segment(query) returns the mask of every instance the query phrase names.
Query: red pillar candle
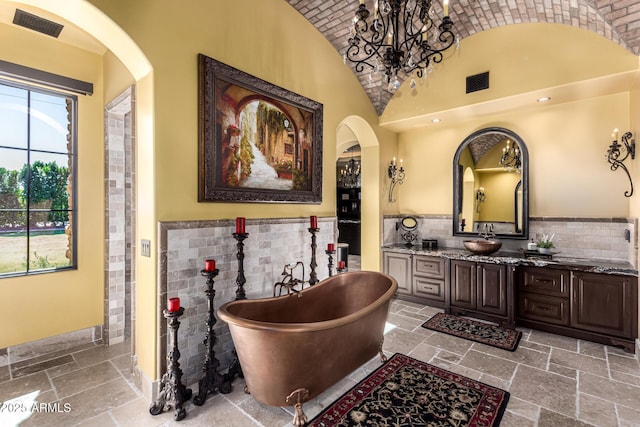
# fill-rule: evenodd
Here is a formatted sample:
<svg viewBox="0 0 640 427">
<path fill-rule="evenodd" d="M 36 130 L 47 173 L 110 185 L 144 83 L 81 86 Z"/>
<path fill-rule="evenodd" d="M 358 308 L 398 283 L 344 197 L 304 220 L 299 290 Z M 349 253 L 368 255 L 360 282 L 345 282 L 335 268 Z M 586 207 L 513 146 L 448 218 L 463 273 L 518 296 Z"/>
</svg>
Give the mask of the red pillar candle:
<svg viewBox="0 0 640 427">
<path fill-rule="evenodd" d="M 341 270 L 345 269 L 345 261 L 340 260 L 342 261 L 338 261 L 338 269 Z"/>
<path fill-rule="evenodd" d="M 216 268 L 216 261 L 213 259 L 209 259 L 211 260 L 205 260 L 205 271 L 209 272 L 213 272 Z"/>
<path fill-rule="evenodd" d="M 317 216 L 313 215 L 315 216 L 310 216 L 310 228 L 314 229 L 318 229 Z"/>
<path fill-rule="evenodd" d="M 168 312 L 175 313 L 173 312 L 178 312 L 180 308 L 180 298 L 175 297 L 177 298 L 169 298 L 168 303 Z"/>
<path fill-rule="evenodd" d="M 329 243 L 327 247 L 327 249 L 330 253 L 331 252 L 335 250 L 335 246 L 334 243 Z"/>
<path fill-rule="evenodd" d="M 246 222 L 244 217 L 237 217 L 236 220 L 236 233 L 239 234 L 244 234 L 245 232 L 245 222 Z"/>
</svg>

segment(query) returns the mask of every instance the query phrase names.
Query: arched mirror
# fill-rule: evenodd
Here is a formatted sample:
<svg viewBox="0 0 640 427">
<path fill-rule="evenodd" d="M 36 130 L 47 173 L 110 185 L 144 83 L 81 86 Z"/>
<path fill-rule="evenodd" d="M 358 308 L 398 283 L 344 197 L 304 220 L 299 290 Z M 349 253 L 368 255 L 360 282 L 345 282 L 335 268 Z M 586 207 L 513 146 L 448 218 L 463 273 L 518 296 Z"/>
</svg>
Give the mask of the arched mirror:
<svg viewBox="0 0 640 427">
<path fill-rule="evenodd" d="M 517 239 L 528 239 L 528 152 L 523 140 L 516 134 L 508 129 L 493 127 L 477 131 L 467 137 L 457 149 L 453 162 L 454 189 L 453 202 L 453 234 L 460 236 L 476 235 L 493 225 L 493 231 L 497 237 Z"/>
</svg>

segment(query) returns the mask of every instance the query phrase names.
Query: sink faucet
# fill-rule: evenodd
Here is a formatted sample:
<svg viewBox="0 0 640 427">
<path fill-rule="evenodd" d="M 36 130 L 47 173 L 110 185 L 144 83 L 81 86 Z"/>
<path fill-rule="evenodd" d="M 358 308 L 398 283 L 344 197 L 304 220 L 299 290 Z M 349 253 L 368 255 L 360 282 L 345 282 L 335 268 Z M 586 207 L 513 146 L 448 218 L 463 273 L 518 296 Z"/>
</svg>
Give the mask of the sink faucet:
<svg viewBox="0 0 640 427">
<path fill-rule="evenodd" d="M 492 223 L 490 224 L 486 224 L 486 222 L 483 226 L 483 231 L 479 233 L 479 237 L 481 237 L 487 240 L 492 237 L 495 237 L 494 229 L 494 225 Z"/>
</svg>

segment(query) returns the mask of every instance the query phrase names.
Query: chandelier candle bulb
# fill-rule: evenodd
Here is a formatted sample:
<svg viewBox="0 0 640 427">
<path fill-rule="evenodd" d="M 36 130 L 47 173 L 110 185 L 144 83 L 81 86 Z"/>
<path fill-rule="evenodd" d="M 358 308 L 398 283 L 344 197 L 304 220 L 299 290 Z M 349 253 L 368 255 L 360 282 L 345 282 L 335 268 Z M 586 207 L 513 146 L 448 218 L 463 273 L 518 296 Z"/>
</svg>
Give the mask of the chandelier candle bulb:
<svg viewBox="0 0 640 427">
<path fill-rule="evenodd" d="M 176 298 L 170 298 L 168 301 L 168 312 L 173 313 L 178 312 L 180 308 L 180 298 L 174 297 Z"/>
<path fill-rule="evenodd" d="M 449 16 L 449 0 L 444 0 L 443 3 L 443 8 L 444 10 L 443 15 L 445 16 Z"/>
<path fill-rule="evenodd" d="M 615 128 L 613 131 L 612 136 L 613 140 L 617 140 L 618 138 L 619 131 L 618 128 Z"/>
</svg>

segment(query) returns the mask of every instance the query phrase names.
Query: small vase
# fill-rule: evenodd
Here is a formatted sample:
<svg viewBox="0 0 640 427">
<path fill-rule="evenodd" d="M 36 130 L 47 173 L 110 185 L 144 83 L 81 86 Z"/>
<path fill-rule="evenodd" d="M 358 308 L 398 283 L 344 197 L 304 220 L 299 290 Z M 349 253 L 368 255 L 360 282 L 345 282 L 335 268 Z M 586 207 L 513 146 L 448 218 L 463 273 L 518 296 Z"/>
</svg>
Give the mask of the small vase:
<svg viewBox="0 0 640 427">
<path fill-rule="evenodd" d="M 542 254 L 551 254 L 551 248 L 545 248 L 539 247 L 538 250 L 539 253 Z"/>
</svg>

